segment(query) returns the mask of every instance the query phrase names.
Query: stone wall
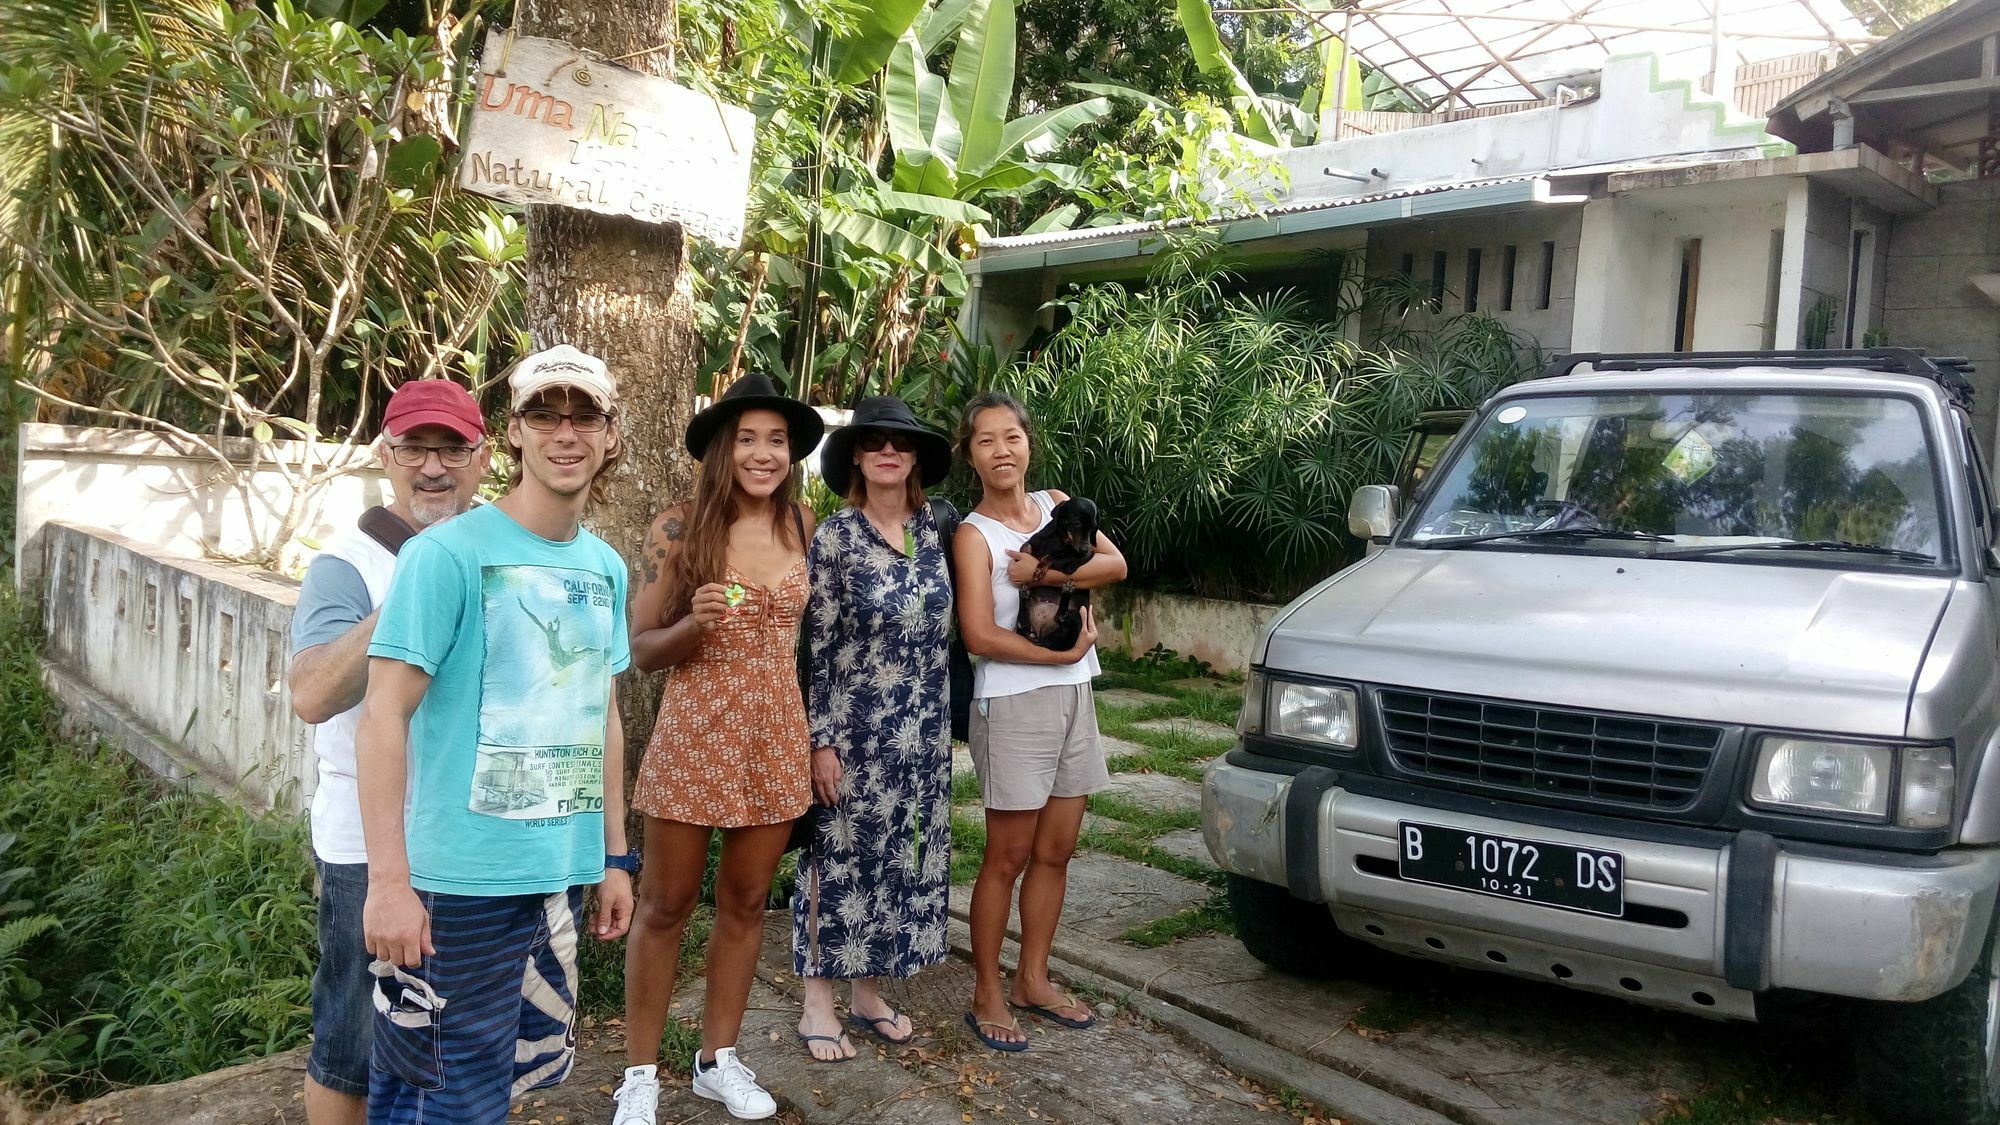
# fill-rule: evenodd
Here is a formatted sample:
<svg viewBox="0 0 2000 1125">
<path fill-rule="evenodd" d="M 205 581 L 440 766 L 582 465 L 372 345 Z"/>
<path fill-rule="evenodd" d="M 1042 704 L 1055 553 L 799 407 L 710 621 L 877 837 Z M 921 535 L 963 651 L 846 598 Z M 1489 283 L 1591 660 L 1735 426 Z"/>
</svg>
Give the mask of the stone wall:
<svg viewBox="0 0 2000 1125">
<path fill-rule="evenodd" d="M 2000 273 L 2000 181 L 1940 184 L 1938 208 L 1925 213 L 1897 216 L 1890 229 L 1882 323 L 1892 344 L 1927 348 L 1934 354 L 1964 355 L 1977 366 L 1976 422 L 1978 435 L 2000 449 L 1995 427 L 2000 401 L 2000 309 L 1972 280 L 1979 275 Z"/>
<path fill-rule="evenodd" d="M 1191 597 L 1112 587 L 1096 596 L 1096 609 L 1100 616 L 1100 645 L 1108 649 L 1139 656 L 1157 646 L 1207 662 L 1218 673 L 1246 672 L 1261 630 L 1284 607 L 1273 605 Z"/>
<path fill-rule="evenodd" d="M 265 571 L 182 558 L 111 532 L 48 520 L 36 538 L 37 571 L 44 576 L 45 671 L 72 720 L 81 720 L 173 780 L 189 779 L 258 808 L 305 809 L 315 778 L 310 727 L 293 715 L 285 681 L 290 649 L 289 631 L 298 588 L 293 580 Z"/>
</svg>

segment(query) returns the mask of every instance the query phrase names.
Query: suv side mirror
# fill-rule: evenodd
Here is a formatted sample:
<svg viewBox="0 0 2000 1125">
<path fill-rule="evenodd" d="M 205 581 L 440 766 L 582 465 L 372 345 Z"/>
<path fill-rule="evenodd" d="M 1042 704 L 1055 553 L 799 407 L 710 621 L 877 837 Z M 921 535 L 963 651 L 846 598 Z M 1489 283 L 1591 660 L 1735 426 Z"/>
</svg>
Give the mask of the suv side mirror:
<svg viewBox="0 0 2000 1125">
<path fill-rule="evenodd" d="M 1348 513 L 1349 531 L 1358 537 L 1370 540 L 1387 537 L 1393 533 L 1398 517 L 1398 490 L 1392 486 L 1378 485 L 1366 485 L 1357 489 L 1352 498 Z"/>
</svg>

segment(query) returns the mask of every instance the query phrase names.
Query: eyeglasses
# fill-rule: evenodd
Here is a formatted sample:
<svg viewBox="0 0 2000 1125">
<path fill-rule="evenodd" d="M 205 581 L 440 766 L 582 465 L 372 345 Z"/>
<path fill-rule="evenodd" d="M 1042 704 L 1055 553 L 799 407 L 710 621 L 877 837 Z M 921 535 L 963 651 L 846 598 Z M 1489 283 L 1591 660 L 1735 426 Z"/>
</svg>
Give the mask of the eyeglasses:
<svg viewBox="0 0 2000 1125">
<path fill-rule="evenodd" d="M 913 453 L 917 447 L 916 438 L 912 435 L 879 431 L 866 431 L 857 436 L 856 445 L 863 452 L 878 452 L 886 446 L 892 446 L 897 453 Z"/>
<path fill-rule="evenodd" d="M 463 468 L 470 465 L 478 447 L 461 445 L 441 446 L 390 443 L 389 447 L 394 463 L 404 467 L 421 467 L 433 453 L 437 455 L 441 464 L 447 468 Z"/>
<path fill-rule="evenodd" d="M 577 433 L 595 433 L 605 431 L 613 415 L 597 412 L 565 413 L 549 409 L 531 408 L 516 413 L 530 429 L 543 432 L 551 432 L 557 430 L 564 420 L 568 420 Z"/>
</svg>

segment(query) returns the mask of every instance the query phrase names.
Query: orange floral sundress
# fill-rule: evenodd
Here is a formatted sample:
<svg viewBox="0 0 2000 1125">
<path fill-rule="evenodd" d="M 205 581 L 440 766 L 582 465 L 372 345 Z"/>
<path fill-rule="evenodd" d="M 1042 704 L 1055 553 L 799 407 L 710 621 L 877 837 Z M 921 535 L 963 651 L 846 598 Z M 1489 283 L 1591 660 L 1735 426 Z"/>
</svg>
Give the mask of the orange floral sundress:
<svg viewBox="0 0 2000 1125">
<path fill-rule="evenodd" d="M 810 588 L 803 557 L 774 588 L 753 584 L 731 566 L 728 579 L 745 587 L 745 603 L 703 636 L 693 656 L 668 671 L 657 719 L 634 786 L 633 808 L 649 816 L 696 825 L 729 828 L 785 823 L 804 813 L 810 804 L 810 736 L 797 677 L 796 642 Z M 753 604 L 759 612 L 740 612 Z"/>
</svg>

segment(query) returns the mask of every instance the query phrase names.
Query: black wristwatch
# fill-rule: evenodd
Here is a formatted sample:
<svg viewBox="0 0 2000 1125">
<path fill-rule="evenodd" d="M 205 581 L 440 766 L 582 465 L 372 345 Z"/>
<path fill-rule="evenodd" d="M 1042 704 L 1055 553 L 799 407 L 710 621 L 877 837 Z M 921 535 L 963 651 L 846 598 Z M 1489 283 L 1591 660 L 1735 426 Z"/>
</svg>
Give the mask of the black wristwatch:
<svg viewBox="0 0 2000 1125">
<path fill-rule="evenodd" d="M 621 855 L 615 854 L 607 854 L 604 863 L 607 870 L 613 869 L 625 871 L 630 874 L 637 874 L 641 865 L 641 851 L 635 848 Z"/>
</svg>

